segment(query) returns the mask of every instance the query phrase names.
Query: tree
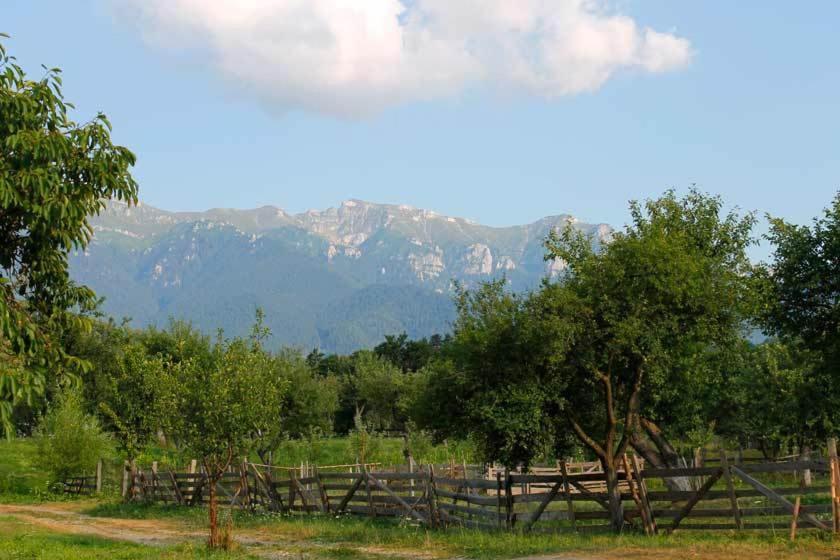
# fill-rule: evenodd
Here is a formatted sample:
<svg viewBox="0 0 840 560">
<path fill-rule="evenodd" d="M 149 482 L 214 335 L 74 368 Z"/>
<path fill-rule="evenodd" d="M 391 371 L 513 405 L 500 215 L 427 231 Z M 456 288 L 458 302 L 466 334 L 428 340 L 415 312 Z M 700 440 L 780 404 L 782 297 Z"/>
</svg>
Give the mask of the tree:
<svg viewBox="0 0 840 560">
<path fill-rule="evenodd" d="M 824 442 L 831 434 L 836 421 L 835 414 L 837 398 L 830 388 L 813 384 L 811 374 L 815 364 L 809 352 L 802 347 L 777 340 L 770 340 L 756 346 L 744 344 L 742 358 L 733 364 L 734 373 L 727 384 L 722 404 L 736 411 L 732 416 L 724 416 L 718 430 L 721 435 L 756 443 L 766 459 L 776 459 L 786 446 L 794 446 L 806 456 L 811 448 Z M 820 401 L 828 401 L 832 406 L 824 406 Z"/>
<path fill-rule="evenodd" d="M 415 372 L 426 366 L 439 351 L 445 339 L 436 334 L 429 339 L 425 338 L 417 340 L 410 340 L 406 332 L 397 336 L 386 335 L 385 340 L 374 348 L 374 353 L 380 357 L 388 360 L 405 372 Z"/>
<path fill-rule="evenodd" d="M 784 344 L 799 355 L 806 357 L 803 385 L 814 389 L 800 394 L 800 410 L 808 416 L 799 420 L 810 427 L 808 437 L 820 441 L 840 428 L 839 380 L 837 373 L 840 369 L 840 191 L 821 217 L 815 219 L 812 226 L 798 226 L 777 218 L 770 218 L 771 228 L 767 236 L 774 248 L 772 264 L 763 270 L 765 305 L 762 316 L 764 328 L 770 333 L 779 337 Z"/>
<path fill-rule="evenodd" d="M 631 203 L 632 223 L 596 250 L 595 243 L 569 228 L 551 235 L 547 242 L 547 258 L 563 260 L 567 273 L 557 281 L 547 281 L 532 295 L 510 294 L 500 282 L 458 296 L 458 315 L 450 348 L 445 354 L 451 366 L 444 365 L 436 377 L 449 383 L 451 395 L 463 413 L 461 423 L 478 442 L 485 456 L 510 464 L 529 463 L 547 449 L 563 454 L 573 448 L 570 434 L 604 466 L 613 528 L 620 530 L 624 521 L 616 470 L 629 446 L 642 432 L 643 422 L 658 429 L 651 437 L 654 450 L 668 440 L 653 421 L 667 419 L 676 409 L 689 409 L 686 400 L 674 396 L 688 382 L 691 394 L 698 394 L 706 374 L 695 376 L 696 369 L 740 340 L 750 308 L 750 264 L 745 251 L 751 241 L 752 215 L 721 214 L 721 200 L 693 191 L 680 200 L 672 191 L 645 204 Z"/>
<path fill-rule="evenodd" d="M 53 476 L 53 482 L 60 482 L 71 476 L 79 476 L 93 471 L 98 460 L 110 457 L 113 453 L 113 443 L 109 435 L 103 431 L 98 419 L 94 416 L 85 412 L 81 395 L 77 389 L 68 389 L 58 395 L 39 424 L 37 432 L 38 462 Z"/>
<path fill-rule="evenodd" d="M 160 357 L 149 356 L 145 348 L 137 343 L 132 343 L 120 349 L 112 375 L 108 377 L 106 386 L 101 388 L 97 405 L 100 412 L 109 422 L 112 430 L 117 436 L 120 448 L 127 456 L 133 473 L 135 466 L 135 459 L 162 425 L 162 404 L 159 398 L 159 387 L 163 377 L 164 364 Z"/>
<path fill-rule="evenodd" d="M 13 433 L 10 418 L 13 404 L 43 392 L 49 371 L 67 374 L 80 372 L 85 364 L 66 352 L 57 341 L 57 334 L 71 326 L 87 326 L 87 318 L 70 310 L 88 310 L 96 303 L 92 291 L 71 281 L 68 274 L 68 253 L 85 248 L 94 234 L 87 217 L 102 210 L 107 200 L 114 198 L 132 203 L 137 201 L 137 186 L 129 171 L 136 159 L 128 149 L 112 144 L 110 136 L 111 125 L 103 113 L 84 124 L 76 124 L 67 113 L 73 107 L 62 96 L 60 69 L 46 69 L 41 80 L 31 80 L 0 43 L 0 360 L 13 366 L 0 369 L 0 423 L 7 434 Z"/>
<path fill-rule="evenodd" d="M 209 492 L 210 548 L 218 548 L 225 545 L 219 531 L 216 486 L 222 475 L 235 457 L 241 456 L 253 449 L 261 435 L 274 429 L 287 387 L 277 374 L 271 357 L 253 340 L 236 339 L 218 342 L 213 350 L 214 361 L 209 366 L 192 357 L 166 369 L 161 399 L 167 405 L 170 428 L 184 446 L 200 457 L 207 477 L 206 484 Z"/>
<path fill-rule="evenodd" d="M 571 311 L 582 327 L 556 373 L 565 380 L 567 399 L 572 406 L 564 408 L 568 423 L 581 442 L 599 458 L 606 474 L 613 526 L 618 530 L 623 523 L 616 469 L 633 437 L 641 431 L 641 418 L 668 407 L 662 397 L 678 391 L 691 365 L 701 363 L 710 355 L 737 342 L 743 335 L 744 323 L 752 310 L 749 278 L 753 270 L 745 251 L 753 241 L 750 234 L 755 220 L 751 214 L 742 217 L 733 211 L 721 217 L 722 201 L 693 190 L 681 200 L 672 192 L 643 204 L 631 203 L 632 224 L 616 234 L 598 253 L 590 241 L 570 228 L 549 237 L 547 258 L 564 260 L 568 265 L 568 274 L 560 283 L 543 290 L 544 295 L 560 292 L 549 300 L 562 302 L 557 311 L 549 314 L 561 319 Z M 593 402 L 593 396 L 600 394 L 601 403 Z"/>
<path fill-rule="evenodd" d="M 365 351 L 358 354 L 355 361 L 355 373 L 352 381 L 355 386 L 356 401 L 355 406 L 356 410 L 363 410 L 369 422 L 378 430 L 398 430 L 403 428 L 406 418 L 404 407 L 403 392 L 405 388 L 407 376 L 395 365 L 371 352 Z"/>
</svg>

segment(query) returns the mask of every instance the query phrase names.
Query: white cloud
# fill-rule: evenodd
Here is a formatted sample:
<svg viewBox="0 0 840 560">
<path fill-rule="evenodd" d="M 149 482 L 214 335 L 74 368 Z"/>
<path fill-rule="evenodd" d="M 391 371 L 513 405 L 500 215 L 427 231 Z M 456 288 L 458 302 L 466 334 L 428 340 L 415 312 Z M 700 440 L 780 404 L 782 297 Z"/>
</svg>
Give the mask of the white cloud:
<svg viewBox="0 0 840 560">
<path fill-rule="evenodd" d="M 210 61 L 236 89 L 251 93 L 267 104 L 280 109 L 298 108 L 341 115 L 364 115 L 398 103 L 451 96 L 477 85 L 552 98 L 596 90 L 621 68 L 660 73 L 684 67 L 691 58 L 690 42 L 674 34 L 641 27 L 630 17 L 609 11 L 601 0 L 114 0 L 126 16 L 138 21 L 148 41 L 165 49 L 197 49 L 208 53 Z"/>
</svg>

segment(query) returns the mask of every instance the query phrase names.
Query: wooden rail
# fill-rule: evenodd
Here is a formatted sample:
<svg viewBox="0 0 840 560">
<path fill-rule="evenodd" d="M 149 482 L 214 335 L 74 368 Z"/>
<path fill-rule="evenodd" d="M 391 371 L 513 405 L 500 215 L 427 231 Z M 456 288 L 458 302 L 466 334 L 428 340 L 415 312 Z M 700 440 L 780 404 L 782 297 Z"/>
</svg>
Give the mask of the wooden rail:
<svg viewBox="0 0 840 560">
<path fill-rule="evenodd" d="M 611 517 L 603 472 L 581 469 L 572 474 L 561 464 L 560 472 L 524 473 L 495 471 L 494 479 L 438 476 L 433 466 L 420 467 L 413 472 L 341 466 L 334 470 L 312 467 L 304 477 L 296 469 L 282 470 L 245 462 L 236 469 L 223 475 L 216 486 L 220 501 L 230 506 L 298 514 L 349 514 L 376 517 L 398 517 L 428 526 L 457 526 L 488 530 L 518 530 L 539 532 L 608 531 Z M 795 535 L 795 528 L 837 532 L 840 524 L 840 470 L 834 455 L 822 460 L 730 464 L 724 456 L 712 466 L 673 468 L 643 468 L 637 457 L 628 457 L 618 475 L 625 525 L 647 534 L 688 530 L 743 530 L 785 529 Z M 199 472 L 160 472 L 155 468 L 145 471 L 138 469 L 137 479 L 143 499 L 195 506 L 207 503 L 207 476 Z M 786 484 L 783 475 L 808 469 L 814 474 L 814 484 L 808 488 Z M 694 490 L 668 490 L 665 482 L 676 477 L 702 481 Z M 68 488 L 91 486 L 84 476 Z"/>
</svg>

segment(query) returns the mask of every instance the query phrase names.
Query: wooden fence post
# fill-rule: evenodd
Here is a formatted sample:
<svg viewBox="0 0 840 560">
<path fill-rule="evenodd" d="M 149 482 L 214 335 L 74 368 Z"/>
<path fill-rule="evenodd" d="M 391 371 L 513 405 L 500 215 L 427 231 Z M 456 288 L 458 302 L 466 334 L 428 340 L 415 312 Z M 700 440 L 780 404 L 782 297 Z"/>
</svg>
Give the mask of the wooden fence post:
<svg viewBox="0 0 840 560">
<path fill-rule="evenodd" d="M 502 528 L 502 516 L 501 512 L 502 502 L 502 477 L 501 473 L 498 469 L 496 472 L 497 492 L 496 508 L 497 516 L 497 526 L 500 531 Z"/>
<path fill-rule="evenodd" d="M 513 527 L 514 522 L 513 515 L 513 507 L 512 484 L 512 475 L 511 475 L 508 467 L 505 467 L 505 522 L 506 528 L 510 531 Z"/>
<path fill-rule="evenodd" d="M 187 487 L 187 493 L 192 497 L 194 497 L 196 488 L 195 483 L 195 477 L 189 479 L 191 485 Z M 192 459 L 189 465 L 187 470 L 188 474 L 195 474 L 197 469 L 197 459 Z"/>
<path fill-rule="evenodd" d="M 121 495 L 124 499 L 127 497 L 129 485 L 128 486 L 129 478 L 129 474 L 130 468 L 129 461 L 125 460 L 123 465 L 123 469 L 121 487 Z"/>
<path fill-rule="evenodd" d="M 811 450 L 809 445 L 804 445 L 800 451 L 800 456 L 798 460 L 808 462 L 811 460 Z M 802 471 L 803 478 L 802 481 L 805 488 L 811 487 L 812 483 L 812 476 L 811 469 L 807 468 Z"/>
<path fill-rule="evenodd" d="M 100 458 L 97 463 L 96 467 L 95 490 L 96 494 L 100 494 L 102 489 L 103 473 L 103 459 Z"/>
<path fill-rule="evenodd" d="M 313 475 L 316 481 L 319 492 L 321 503 L 321 511 L 325 513 L 329 513 L 330 509 L 329 498 L 327 493 L 323 485 L 317 466 L 313 467 Z"/>
<path fill-rule="evenodd" d="M 737 531 L 743 529 L 743 523 L 741 517 L 741 513 L 738 505 L 737 498 L 726 454 L 726 449 L 721 449 L 721 467 L 723 471 L 730 503 Z"/>
<path fill-rule="evenodd" d="M 573 531 L 577 532 L 575 510 L 572 498 L 567 469 L 566 462 L 564 458 L 560 463 L 561 472 L 563 479 L 565 496 L 567 503 L 568 515 L 571 525 Z"/>
<path fill-rule="evenodd" d="M 153 502 L 157 499 L 158 489 L 158 462 L 153 460 L 151 468 L 152 477 L 151 486 L 151 498 Z"/>
<path fill-rule="evenodd" d="M 433 527 L 437 527 L 441 526 L 440 513 L 438 509 L 437 502 L 436 486 L 435 482 L 433 465 L 428 465 L 428 471 L 426 483 L 426 497 L 428 505 L 430 525 Z"/>
<path fill-rule="evenodd" d="M 632 461 L 632 466 L 643 504 L 647 512 L 652 533 L 657 534 L 658 530 L 652 507 L 651 507 L 646 483 L 642 473 L 641 463 L 637 455 L 633 454 L 631 457 Z"/>
<path fill-rule="evenodd" d="M 365 483 L 367 499 L 369 511 L 369 517 L 375 517 L 376 515 L 375 506 L 373 500 L 372 493 L 371 489 L 370 476 L 367 465 L 363 466 L 363 474 Z"/>
<path fill-rule="evenodd" d="M 838 506 L 838 500 L 840 500 L 838 496 L 838 477 L 840 477 L 840 473 L 838 473 L 838 466 L 837 445 L 835 437 L 828 440 L 829 465 L 832 508 L 832 529 L 834 533 L 840 532 L 840 509 Z"/>
<path fill-rule="evenodd" d="M 797 496 L 795 500 L 794 508 L 792 516 L 790 531 L 790 540 L 794 541 L 796 537 L 798 519 L 800 511 L 801 503 L 801 496 Z"/>
</svg>

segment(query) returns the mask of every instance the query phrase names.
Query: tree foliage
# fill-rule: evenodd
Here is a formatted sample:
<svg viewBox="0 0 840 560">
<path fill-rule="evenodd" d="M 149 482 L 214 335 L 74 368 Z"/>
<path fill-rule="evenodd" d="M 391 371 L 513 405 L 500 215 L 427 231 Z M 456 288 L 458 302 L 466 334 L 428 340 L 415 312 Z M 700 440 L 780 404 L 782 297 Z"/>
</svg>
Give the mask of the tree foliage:
<svg viewBox="0 0 840 560">
<path fill-rule="evenodd" d="M 0 369 L 0 423 L 8 434 L 12 429 L 10 418 L 13 403 L 43 392 L 48 371 L 79 372 L 85 364 L 66 352 L 56 340 L 57 333 L 67 328 L 86 325 L 86 318 L 69 310 L 88 310 L 96 301 L 90 289 L 76 285 L 68 278 L 67 261 L 70 251 L 85 249 L 93 234 L 87 217 L 102 210 L 107 200 L 113 198 L 136 203 L 137 186 L 129 171 L 136 158 L 127 148 L 113 144 L 110 137 L 111 125 L 102 113 L 83 125 L 74 122 L 67 112 L 74 107 L 63 99 L 60 69 L 44 68 L 43 78 L 31 80 L 0 43 L 0 353 L 2 361 L 13 365 Z"/>
<path fill-rule="evenodd" d="M 168 428 L 185 448 L 201 458 L 208 480 L 207 485 L 210 497 L 210 546 L 214 548 L 223 545 L 218 529 L 216 494 L 216 484 L 225 470 L 235 458 L 245 455 L 256 447 L 260 439 L 278 429 L 278 416 L 288 385 L 277 372 L 275 360 L 262 349 L 260 342 L 264 333 L 259 318 L 251 340 L 237 339 L 217 342 L 212 351 L 212 363 L 204 364 L 193 358 L 177 363 L 172 363 L 166 368 L 159 398 L 168 411 L 164 416 L 168 421 Z"/>
<path fill-rule="evenodd" d="M 51 405 L 48 411 L 39 424 L 37 432 L 38 454 L 40 465 L 50 473 L 54 482 L 62 482 L 70 476 L 91 475 L 99 459 L 106 459 L 113 454 L 113 440 L 103 429 L 97 417 L 86 412 L 81 394 L 78 390 L 72 389 L 61 393 Z"/>
</svg>

